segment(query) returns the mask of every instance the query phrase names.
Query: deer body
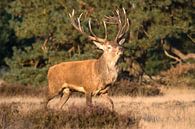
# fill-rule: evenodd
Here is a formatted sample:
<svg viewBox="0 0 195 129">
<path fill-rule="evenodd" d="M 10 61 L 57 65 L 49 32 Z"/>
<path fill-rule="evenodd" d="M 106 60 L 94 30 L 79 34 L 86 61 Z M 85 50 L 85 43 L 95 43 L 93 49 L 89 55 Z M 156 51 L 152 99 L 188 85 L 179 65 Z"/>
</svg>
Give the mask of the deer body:
<svg viewBox="0 0 195 129">
<path fill-rule="evenodd" d="M 117 67 L 115 65 L 111 66 L 111 62 L 106 62 L 106 61 L 103 56 L 98 59 L 87 60 L 81 61 L 65 62 L 55 65 L 50 68 L 48 72 L 49 90 L 49 95 L 51 98 L 55 95 L 59 93 L 63 88 L 69 88 L 72 90 L 83 92 L 83 93 L 90 92 L 94 95 L 97 90 L 101 89 L 103 90 L 107 85 L 115 81 L 117 77 L 118 73 Z"/>
<path fill-rule="evenodd" d="M 65 104 L 68 99 L 70 95 L 71 91 L 76 91 L 85 93 L 86 99 L 86 104 L 91 107 L 92 103 L 92 95 L 105 95 L 107 100 L 112 104 L 112 110 L 114 107 L 112 100 L 107 96 L 107 92 L 109 84 L 113 83 L 116 81 L 118 74 L 117 62 L 119 58 L 123 52 L 122 48 L 120 45 L 124 42 L 124 38 L 120 39 L 123 35 L 128 29 L 129 24 L 128 23 L 128 18 L 126 18 L 125 10 L 123 8 L 125 20 L 125 24 L 122 26 L 121 20 L 120 18 L 119 11 L 117 11 L 117 19 L 110 17 L 107 18 L 114 20 L 113 19 L 117 22 L 119 30 L 115 39 L 115 40 L 111 41 L 107 40 L 107 32 L 106 25 L 105 21 L 103 21 L 105 29 L 105 38 L 103 39 L 98 37 L 92 32 L 91 27 L 91 23 L 89 19 L 89 29 L 92 35 L 87 35 L 81 26 L 80 20 L 82 13 L 76 21 L 74 18 L 74 10 L 70 16 L 72 25 L 81 33 L 89 38 L 99 49 L 103 50 L 103 53 L 100 58 L 96 59 L 92 59 L 80 61 L 63 62 L 55 65 L 49 68 L 48 75 L 48 92 L 49 96 L 48 101 L 55 97 L 55 96 L 60 95 L 61 97 L 60 102 L 59 100 L 58 107 L 61 108 Z M 118 42 L 119 39 L 119 44 Z"/>
</svg>

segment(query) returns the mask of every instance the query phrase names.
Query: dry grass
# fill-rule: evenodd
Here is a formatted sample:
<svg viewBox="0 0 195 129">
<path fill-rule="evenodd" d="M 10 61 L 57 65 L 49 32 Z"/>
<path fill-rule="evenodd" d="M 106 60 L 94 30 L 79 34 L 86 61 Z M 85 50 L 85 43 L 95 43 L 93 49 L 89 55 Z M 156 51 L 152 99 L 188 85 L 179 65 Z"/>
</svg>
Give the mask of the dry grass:
<svg viewBox="0 0 195 129">
<path fill-rule="evenodd" d="M 157 129 L 194 129 L 195 125 L 195 90 L 184 88 L 182 89 L 161 89 L 165 94 L 161 96 L 145 97 L 113 96 L 112 99 L 114 100 L 115 108 L 115 112 L 111 112 L 108 108 L 110 108 L 108 104 L 101 98 L 94 98 L 94 104 L 96 105 L 93 111 L 94 112 L 90 120 L 86 115 L 87 114 L 84 106 L 85 102 L 85 98 L 74 97 L 70 99 L 64 107 L 63 111 L 53 110 L 44 110 L 43 107 L 44 98 L 36 97 L 26 97 L 22 96 L 14 97 L 4 97 L 6 96 L 0 98 L 0 105 L 5 105 L 3 109 L 1 106 L 1 110 L 6 109 L 8 117 L 11 116 L 10 121 L 7 122 L 14 127 L 18 127 L 13 125 L 21 122 L 21 126 L 17 125 L 22 129 L 30 126 L 32 128 L 64 128 L 104 128 L 122 128 Z M 55 102 L 59 99 L 57 98 L 50 103 L 50 107 L 53 108 L 55 107 Z M 2 125 L 2 114 L 0 114 L 0 122 Z M 20 122 L 13 122 L 16 118 Z M 77 125 L 73 122 L 76 121 Z M 136 125 L 136 121 L 139 121 Z M 4 121 L 4 127 L 6 126 Z M 132 124 L 127 124 L 130 122 Z M 10 112 L 12 113 L 10 116 Z M 48 125 L 47 123 L 51 123 Z M 6 129 L 9 127 L 8 125 Z M 77 123 L 82 122 L 79 124 Z"/>
<path fill-rule="evenodd" d="M 175 67 L 172 67 L 172 68 L 166 71 L 161 72 L 160 76 L 161 76 L 162 79 L 163 77 L 163 83 L 167 85 L 168 86 L 176 87 L 174 86 L 180 87 L 184 86 L 195 87 L 195 64 L 179 64 Z"/>
<path fill-rule="evenodd" d="M 142 109 L 143 113 L 141 113 L 142 119 L 140 123 L 140 127 L 144 129 L 152 129 L 150 128 L 159 129 L 194 129 L 195 125 L 195 117 L 194 119 L 195 113 L 195 104 L 190 102 L 188 103 L 177 101 L 169 101 L 171 102 L 164 103 L 154 104 L 151 106 L 146 106 Z"/>
<path fill-rule="evenodd" d="M 195 70 L 195 64 L 178 64 L 177 66 L 170 69 L 166 71 L 161 72 L 161 75 L 166 77 L 169 76 L 171 78 L 173 78 L 181 76 L 188 73 L 188 72 L 193 71 Z"/>
<path fill-rule="evenodd" d="M 126 101 L 125 100 L 121 101 L 119 105 L 121 106 L 118 111 L 122 113 L 133 111 L 136 117 L 140 118 L 139 128 L 142 129 L 194 129 L 195 125 L 195 92 L 194 90 L 180 89 L 181 90 L 175 89 L 170 89 L 165 91 L 164 90 L 165 94 L 164 96 L 154 97 L 138 97 L 134 99 L 131 98 L 130 100 Z M 124 111 L 120 110 L 123 106 Z M 130 105 L 128 109 L 126 105 Z"/>
</svg>

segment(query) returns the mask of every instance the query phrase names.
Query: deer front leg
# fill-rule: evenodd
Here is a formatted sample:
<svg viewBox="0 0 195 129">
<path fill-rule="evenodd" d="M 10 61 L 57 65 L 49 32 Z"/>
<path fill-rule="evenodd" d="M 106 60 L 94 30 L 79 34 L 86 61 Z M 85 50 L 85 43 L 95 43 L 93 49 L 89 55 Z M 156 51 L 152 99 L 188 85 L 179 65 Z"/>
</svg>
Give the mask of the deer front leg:
<svg viewBox="0 0 195 129">
<path fill-rule="evenodd" d="M 63 105 L 66 103 L 70 96 L 70 89 L 69 88 L 65 88 L 63 91 L 63 94 L 61 98 L 60 99 L 59 103 L 58 104 L 58 108 L 61 109 L 62 109 Z"/>
<path fill-rule="evenodd" d="M 87 107 L 92 107 L 92 93 L 91 92 L 87 92 L 85 93 L 86 99 L 86 103 Z"/>
<path fill-rule="evenodd" d="M 138 82 L 139 85 L 143 84 L 142 83 L 142 79 L 143 81 L 142 77 L 143 79 L 142 75 L 139 75 Z"/>
<path fill-rule="evenodd" d="M 114 111 L 114 104 L 112 100 L 108 95 L 108 93 L 104 93 L 106 94 L 101 94 L 101 98 L 102 97 L 108 101 L 111 105 L 111 111 Z"/>
</svg>

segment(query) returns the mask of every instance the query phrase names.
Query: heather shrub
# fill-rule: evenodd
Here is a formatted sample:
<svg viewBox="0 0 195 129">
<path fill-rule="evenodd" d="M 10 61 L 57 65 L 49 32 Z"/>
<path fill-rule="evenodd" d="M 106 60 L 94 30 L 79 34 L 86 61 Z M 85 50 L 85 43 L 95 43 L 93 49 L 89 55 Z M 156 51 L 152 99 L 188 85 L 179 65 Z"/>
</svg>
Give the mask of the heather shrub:
<svg viewBox="0 0 195 129">
<path fill-rule="evenodd" d="M 122 96 L 120 95 L 136 96 L 152 96 L 159 95 L 160 93 L 160 89 L 153 84 L 149 86 L 148 85 L 143 83 L 141 86 L 139 83 L 132 82 L 128 80 L 123 80 L 123 79 L 119 81 L 118 81 L 112 86 L 111 87 L 109 91 L 109 94 L 115 96 L 115 95 Z"/>
<path fill-rule="evenodd" d="M 15 129 L 18 128 L 23 129 L 58 129 L 73 128 L 71 129 L 80 128 L 112 128 L 131 128 L 132 126 L 136 126 L 137 120 L 136 121 L 130 113 L 123 115 L 111 111 L 107 108 L 102 106 L 98 106 L 94 107 L 90 110 L 84 106 L 82 106 L 78 107 L 73 105 L 69 107 L 69 109 L 64 111 L 46 110 L 44 108 L 29 112 L 25 114 L 21 112 L 16 108 L 15 109 L 14 104 L 5 104 L 0 106 L 0 128 L 6 129 L 11 127 Z"/>
<path fill-rule="evenodd" d="M 161 72 L 161 74 L 160 75 L 163 81 L 163 83 L 167 85 L 168 86 L 184 86 L 195 87 L 195 64 L 179 64 L 175 67 L 173 67 L 166 71 Z"/>
<path fill-rule="evenodd" d="M 15 96 L 19 95 L 22 96 L 20 95 L 33 96 L 44 96 L 46 95 L 47 87 L 37 87 L 27 86 L 15 84 L 8 84 L 10 85 L 5 85 L 0 87 L 0 95 L 3 96 Z"/>
</svg>

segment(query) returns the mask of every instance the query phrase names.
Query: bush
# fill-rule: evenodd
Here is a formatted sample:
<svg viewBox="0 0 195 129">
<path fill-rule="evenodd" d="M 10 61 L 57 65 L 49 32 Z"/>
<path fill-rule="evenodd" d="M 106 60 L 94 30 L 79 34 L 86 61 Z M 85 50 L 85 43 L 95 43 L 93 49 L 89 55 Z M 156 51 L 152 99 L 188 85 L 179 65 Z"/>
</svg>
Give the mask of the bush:
<svg viewBox="0 0 195 129">
<path fill-rule="evenodd" d="M 18 111 L 17 108 L 14 108 L 14 104 L 5 104 L 0 106 L 0 128 L 12 128 L 17 129 L 15 128 L 36 129 L 58 129 L 73 128 L 71 129 L 80 128 L 130 128 L 133 126 L 135 126 L 137 121 L 129 114 L 121 115 L 115 112 L 113 112 L 106 108 L 101 106 L 95 107 L 93 107 L 90 111 L 84 106 L 78 107 L 72 106 L 66 111 L 58 111 L 41 109 L 30 112 L 26 114 L 23 113 Z"/>
<path fill-rule="evenodd" d="M 141 85 L 137 83 L 129 81 L 130 80 L 126 80 L 120 79 L 122 80 L 118 81 L 112 86 L 111 87 L 109 91 L 109 94 L 112 95 L 120 95 L 118 96 L 122 95 L 137 96 L 141 95 L 142 96 L 152 96 L 159 95 L 160 93 L 160 89 L 155 86 L 148 86 L 144 84 Z"/>
<path fill-rule="evenodd" d="M 187 86 L 194 87 L 195 85 L 195 64 L 179 64 L 175 67 L 172 67 L 172 68 L 166 71 L 162 72 L 161 73 L 160 75 L 163 79 L 163 83 L 164 83 L 168 86 Z"/>
</svg>

